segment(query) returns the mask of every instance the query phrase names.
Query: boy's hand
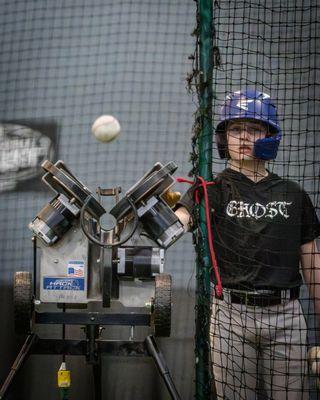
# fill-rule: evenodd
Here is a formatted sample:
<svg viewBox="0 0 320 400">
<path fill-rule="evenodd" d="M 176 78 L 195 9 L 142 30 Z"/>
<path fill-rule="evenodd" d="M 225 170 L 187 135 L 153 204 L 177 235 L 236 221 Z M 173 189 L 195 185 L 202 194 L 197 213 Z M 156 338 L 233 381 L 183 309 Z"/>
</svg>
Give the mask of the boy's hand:
<svg viewBox="0 0 320 400">
<path fill-rule="evenodd" d="M 176 191 L 173 191 L 169 189 L 170 190 L 168 190 L 162 194 L 162 197 L 171 208 L 179 201 L 181 197 L 181 193 Z"/>
<path fill-rule="evenodd" d="M 311 373 L 317 376 L 317 386 L 320 390 L 320 346 L 313 346 L 308 352 L 308 359 L 311 371 L 313 372 Z"/>
</svg>

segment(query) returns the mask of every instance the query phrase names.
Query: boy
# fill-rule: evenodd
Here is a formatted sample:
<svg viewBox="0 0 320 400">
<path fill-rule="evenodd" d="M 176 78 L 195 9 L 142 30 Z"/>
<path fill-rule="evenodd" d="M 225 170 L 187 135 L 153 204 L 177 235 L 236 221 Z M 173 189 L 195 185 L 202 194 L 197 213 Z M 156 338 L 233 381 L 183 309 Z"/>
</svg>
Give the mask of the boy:
<svg viewBox="0 0 320 400">
<path fill-rule="evenodd" d="M 211 339 L 212 361 L 218 399 L 256 399 L 259 388 L 264 387 L 269 399 L 308 399 L 308 389 L 306 385 L 307 364 L 306 345 L 307 328 L 298 298 L 302 281 L 299 269 L 300 262 L 305 281 L 315 302 L 316 313 L 320 314 L 320 259 L 315 240 L 320 233 L 319 222 L 309 197 L 295 182 L 283 179 L 266 169 L 266 162 L 275 158 L 281 137 L 276 108 L 267 94 L 251 89 L 230 93 L 221 109 L 220 120 L 215 132 L 220 157 L 228 159 L 228 167 L 215 178 L 215 184 L 208 186 L 214 249 L 223 286 L 223 300 L 212 296 Z M 195 185 L 179 201 L 176 213 L 187 230 L 191 227 Z"/>
</svg>

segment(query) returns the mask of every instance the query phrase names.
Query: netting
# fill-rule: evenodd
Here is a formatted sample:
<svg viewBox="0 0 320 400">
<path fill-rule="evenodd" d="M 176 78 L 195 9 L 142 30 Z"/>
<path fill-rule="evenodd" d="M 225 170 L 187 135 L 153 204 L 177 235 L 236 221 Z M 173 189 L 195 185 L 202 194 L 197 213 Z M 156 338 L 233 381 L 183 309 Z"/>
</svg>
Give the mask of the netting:
<svg viewBox="0 0 320 400">
<path fill-rule="evenodd" d="M 186 90 L 186 79 L 191 63 L 188 57 L 193 52 L 193 40 L 190 35 L 195 16 L 195 3 L 186 1 L 122 0 L 65 1 L 3 0 L 1 4 L 0 117 L 0 194 L 1 198 L 0 213 L 1 229 L 0 252 L 1 261 L 0 298 L 2 321 L 0 348 L 0 383 L 5 378 L 19 348 L 17 339 L 14 335 L 12 305 L 12 283 L 15 270 L 32 270 L 32 251 L 31 234 L 27 225 L 54 195 L 41 181 L 41 161 L 48 156 L 54 161 L 61 159 L 73 173 L 94 193 L 97 186 L 108 188 L 120 185 L 125 192 L 157 161 L 164 163 L 175 161 L 179 168 L 177 174 L 182 176 L 187 174 L 194 106 Z M 165 270 L 173 276 L 174 291 L 173 296 L 172 339 L 158 341 L 183 399 L 192 399 L 194 391 L 193 366 L 194 305 L 193 286 L 194 252 L 190 238 L 185 237 L 167 252 Z M 114 399 L 167 399 L 167 391 L 151 361 L 145 359 L 103 359 L 103 393 Z M 55 357 L 38 356 L 30 359 L 16 384 L 12 398 L 57 398 L 56 376 L 59 360 Z M 84 399 L 93 398 L 93 385 L 90 371 L 85 365 L 84 360 L 70 357 L 69 362 L 73 380 L 71 398 Z M 90 131 L 93 121 L 102 114 L 112 114 L 120 121 L 122 132 L 117 140 L 107 144 L 96 141 Z M 129 328 L 109 329 L 104 332 L 104 337 L 127 340 L 130 335 Z M 41 336 L 60 338 L 61 326 L 42 327 Z M 67 327 L 66 338 L 79 337 L 80 329 Z M 138 340 L 146 335 L 137 328 L 134 337 Z M 23 126 L 31 129 L 18 129 Z"/>
<path fill-rule="evenodd" d="M 316 292 L 318 261 L 314 261 L 315 247 L 304 247 L 304 277 L 312 283 L 301 287 L 299 293 L 294 288 L 301 284 L 296 275 L 289 280 L 293 290 L 279 291 L 288 288 L 289 273 L 297 272 L 298 238 L 311 242 L 312 208 L 319 210 L 319 83 L 319 23 L 319 6 L 316 1 L 197 1 L 83 1 L 57 2 L 16 0 L 1 2 L 0 116 L 1 120 L 0 181 L 1 254 L 0 299 L 2 316 L 7 325 L 1 331 L 1 382 L 18 347 L 13 334 L 11 293 L 13 271 L 32 268 L 32 248 L 27 225 L 52 194 L 43 190 L 38 174 L 40 160 L 47 156 L 64 160 L 70 169 L 94 191 L 97 186 L 129 188 L 154 162 L 174 160 L 179 166 L 179 175 L 189 172 L 190 130 L 195 119 L 192 157 L 193 173 L 198 175 L 204 164 L 212 166 L 214 177 L 226 167 L 226 160 L 220 158 L 216 140 L 212 141 L 210 125 L 217 126 L 226 95 L 237 90 L 254 89 L 270 95 L 277 108 L 282 135 L 277 157 L 267 165 L 269 172 L 299 184 L 279 188 L 279 181 L 261 189 L 263 182 L 242 181 L 251 170 L 254 180 L 262 173 L 261 164 L 252 170 L 241 164 L 241 185 L 234 175 L 222 179 L 225 198 L 215 202 L 216 189 L 207 188 L 212 202 L 213 239 L 224 290 L 224 300 L 217 300 L 209 294 L 211 264 L 204 226 L 204 211 L 200 206 L 199 230 L 194 236 L 198 256 L 197 317 L 197 399 L 208 398 L 217 390 L 219 398 L 317 398 L 315 365 L 307 361 L 307 351 L 317 344 L 317 323 L 313 297 L 320 297 Z M 167 271 L 174 275 L 174 309 L 172 338 L 161 345 L 183 399 L 193 398 L 193 299 L 186 293 L 192 279 L 194 253 L 189 239 L 185 237 L 167 255 Z M 126 399 L 165 398 L 166 392 L 148 364 L 141 361 L 114 360 L 106 366 L 104 388 L 116 398 Z M 58 364 L 51 358 L 32 360 L 16 386 L 16 398 L 56 397 L 54 375 Z M 90 134 L 90 125 L 100 114 L 113 114 L 121 121 L 122 133 L 118 140 L 107 145 L 98 144 Z M 92 397 L 90 380 L 82 361 L 70 360 L 77 373 L 72 395 L 79 399 Z M 231 139 L 247 132 L 247 142 L 240 153 L 249 152 L 258 129 L 242 122 L 241 126 L 232 127 Z M 194 41 L 189 35 L 197 14 L 197 25 L 193 34 L 199 46 L 201 32 L 209 38 L 209 50 L 205 50 L 201 64 L 198 46 L 193 58 Z M 201 98 L 199 110 L 185 92 L 186 76 L 190 86 Z M 208 3 L 213 9 L 213 21 L 207 20 L 207 32 L 201 28 Z M 272 222 L 277 236 L 262 229 L 261 220 Z M 128 338 L 128 332 L 110 330 L 107 337 Z M 216 206 L 229 205 L 229 220 Z M 43 330 L 42 335 L 61 334 L 59 329 Z M 260 243 L 267 235 L 272 242 L 272 248 Z M 213 87 L 213 108 L 211 102 L 209 86 Z M 127 371 L 125 386 L 122 372 Z M 201 147 L 199 139 L 208 140 Z M 270 295 L 277 304 L 270 305 Z M 301 307 L 295 298 L 299 295 Z"/>
<path fill-rule="evenodd" d="M 319 52 L 319 4 L 314 1 L 251 1 L 198 1 L 198 18 L 195 33 L 197 47 L 193 72 L 190 77 L 190 86 L 198 95 L 199 103 L 194 130 L 192 159 L 194 175 L 203 175 L 203 166 L 211 163 L 210 155 L 212 150 L 213 185 L 207 187 L 208 205 L 205 201 L 205 189 L 198 184 L 181 203 L 194 213 L 195 224 L 199 229 L 194 233 L 198 257 L 198 301 L 197 346 L 199 378 L 197 382 L 198 398 L 241 399 L 315 399 L 319 397 L 319 346 L 319 286 L 319 254 L 317 244 L 319 225 L 316 214 L 319 210 Z M 206 127 L 208 118 L 212 121 L 214 128 L 213 148 L 205 146 L 211 141 L 211 133 Z M 202 55 L 206 50 L 213 73 L 212 81 Z M 211 255 L 206 241 L 212 232 L 214 248 Z M 223 297 L 217 296 L 219 274 L 222 282 Z M 194 206 L 194 191 L 202 198 L 202 204 Z M 211 272 L 211 295 L 208 289 L 207 271 Z M 203 222 L 210 216 L 211 225 L 207 230 Z M 207 109 L 212 100 L 212 118 Z M 214 270 L 214 256 L 217 262 L 218 274 Z M 212 5 L 212 21 L 207 20 Z M 208 94 L 208 89 L 212 84 L 213 92 Z M 208 214 L 206 219 L 204 210 L 207 205 Z"/>
</svg>

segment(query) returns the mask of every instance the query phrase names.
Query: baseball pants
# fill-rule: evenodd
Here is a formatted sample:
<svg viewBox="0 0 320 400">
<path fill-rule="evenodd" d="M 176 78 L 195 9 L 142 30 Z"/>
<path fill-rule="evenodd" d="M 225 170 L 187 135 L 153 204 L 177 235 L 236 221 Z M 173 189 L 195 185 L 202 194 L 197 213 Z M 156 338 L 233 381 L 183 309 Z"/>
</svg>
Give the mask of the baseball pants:
<svg viewBox="0 0 320 400">
<path fill-rule="evenodd" d="M 212 306 L 210 334 L 211 342 L 211 354 L 215 383 L 218 399 L 239 400 L 269 399 L 280 400 L 304 400 L 309 398 L 308 394 L 307 379 L 308 368 L 306 356 L 307 350 L 306 345 L 307 329 L 305 320 L 299 300 L 288 300 L 279 305 L 265 307 L 251 306 L 231 303 L 226 295 L 223 301 L 212 297 Z"/>
</svg>

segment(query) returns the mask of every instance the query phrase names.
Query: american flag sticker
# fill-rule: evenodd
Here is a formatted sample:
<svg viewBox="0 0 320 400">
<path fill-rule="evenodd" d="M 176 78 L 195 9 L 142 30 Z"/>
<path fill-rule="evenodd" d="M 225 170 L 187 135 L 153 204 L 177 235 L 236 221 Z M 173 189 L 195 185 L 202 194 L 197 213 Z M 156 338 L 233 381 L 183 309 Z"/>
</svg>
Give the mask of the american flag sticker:
<svg viewBox="0 0 320 400">
<path fill-rule="evenodd" d="M 68 273 L 68 277 L 84 277 L 84 261 L 82 260 L 70 260 L 68 263 L 67 271 Z"/>
</svg>

